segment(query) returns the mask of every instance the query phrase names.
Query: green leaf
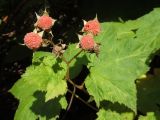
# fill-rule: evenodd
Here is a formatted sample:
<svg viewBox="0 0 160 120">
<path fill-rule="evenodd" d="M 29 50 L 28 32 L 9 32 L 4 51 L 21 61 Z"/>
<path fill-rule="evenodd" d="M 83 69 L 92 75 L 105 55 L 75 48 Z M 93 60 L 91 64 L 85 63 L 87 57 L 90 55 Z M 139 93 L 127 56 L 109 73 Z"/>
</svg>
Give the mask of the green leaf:
<svg viewBox="0 0 160 120">
<path fill-rule="evenodd" d="M 129 113 L 128 111 L 128 113 L 124 113 L 120 114 L 115 111 L 107 110 L 103 109 L 99 109 L 101 110 L 97 113 L 98 116 L 97 120 L 133 120 L 134 116 L 133 118 L 133 113 Z"/>
<path fill-rule="evenodd" d="M 158 119 L 157 119 L 155 114 L 153 113 L 155 112 L 150 112 L 146 114 L 148 115 L 146 116 L 140 116 L 138 120 L 160 120 Z"/>
<path fill-rule="evenodd" d="M 156 51 L 160 48 L 160 17 L 159 15 L 160 9 L 155 9 L 154 11 L 145 16 L 133 21 L 129 21 L 125 23 L 121 23 L 111 22 L 101 24 L 102 29 L 101 30 L 101 34 L 95 37 L 96 41 L 101 43 L 99 57 L 97 57 L 93 54 L 88 57 L 91 62 L 88 66 L 90 70 L 90 74 L 87 78 L 85 82 L 86 87 L 88 91 L 94 98 L 98 107 L 100 102 L 104 100 L 108 100 L 114 103 L 115 102 L 126 105 L 129 108 L 136 112 L 136 91 L 135 80 L 147 72 L 149 68 L 148 65 L 153 54 Z"/>
<path fill-rule="evenodd" d="M 65 108 L 67 103 L 65 103 L 66 101 L 65 100 L 61 100 L 66 92 L 67 90 L 67 85 L 65 80 L 64 79 L 66 72 L 66 64 L 62 61 L 58 59 L 54 59 L 56 58 L 51 54 L 46 52 L 35 52 L 33 58 L 33 65 L 28 67 L 26 70 L 26 72 L 22 75 L 21 79 L 17 81 L 10 91 L 13 95 L 19 99 L 20 99 L 20 104 L 17 111 L 15 116 L 15 120 L 18 120 L 23 118 L 23 117 L 31 120 L 35 120 L 35 118 L 39 116 L 40 118 L 47 117 L 55 119 L 59 113 L 61 108 Z M 51 111 L 46 113 L 45 109 L 49 111 L 50 109 Z M 52 115 L 54 110 L 56 115 Z M 36 109 L 32 109 L 30 108 L 38 108 Z M 35 103 L 34 105 L 35 101 L 37 101 L 36 104 Z M 39 110 L 38 113 L 36 110 Z"/>
<path fill-rule="evenodd" d="M 45 92 L 40 91 L 36 91 L 33 96 L 30 96 L 25 99 L 26 100 L 21 100 L 15 115 L 14 119 L 17 120 L 23 119 L 24 120 L 36 120 L 38 117 L 41 120 L 56 120 L 56 117 L 57 119 L 60 112 L 61 108 L 66 108 L 67 102 L 65 99 L 65 97 L 59 96 L 58 98 L 50 99 L 49 101 L 45 102 Z"/>
<path fill-rule="evenodd" d="M 87 57 L 84 53 L 84 52 L 81 53 L 77 56 L 79 57 L 75 57 L 77 58 L 73 60 L 70 64 L 70 78 L 73 79 L 78 76 L 81 71 L 83 67 L 83 65 L 87 65 L 89 62 Z M 75 47 L 78 45 L 74 44 L 70 44 L 66 51 L 65 50 L 64 56 L 67 60 L 68 61 L 72 59 L 77 53 L 81 51 L 81 49 Z"/>
<path fill-rule="evenodd" d="M 33 56 L 32 63 L 42 62 L 44 57 L 51 56 L 52 58 L 53 54 L 49 52 L 44 52 L 40 51 L 38 52 L 33 53 Z"/>
<path fill-rule="evenodd" d="M 121 105 L 117 103 L 111 104 L 113 103 L 108 102 L 104 101 L 106 102 L 103 101 L 101 104 L 101 108 L 97 114 L 98 117 L 97 120 L 133 120 L 134 118 L 134 113 L 123 105 Z"/>
<path fill-rule="evenodd" d="M 149 111 L 153 111 L 154 112 L 159 111 L 160 105 L 160 75 L 156 76 L 157 75 L 153 76 L 148 76 L 147 78 L 141 79 L 137 81 L 138 101 L 138 110 L 145 114 L 146 113 Z"/>
</svg>

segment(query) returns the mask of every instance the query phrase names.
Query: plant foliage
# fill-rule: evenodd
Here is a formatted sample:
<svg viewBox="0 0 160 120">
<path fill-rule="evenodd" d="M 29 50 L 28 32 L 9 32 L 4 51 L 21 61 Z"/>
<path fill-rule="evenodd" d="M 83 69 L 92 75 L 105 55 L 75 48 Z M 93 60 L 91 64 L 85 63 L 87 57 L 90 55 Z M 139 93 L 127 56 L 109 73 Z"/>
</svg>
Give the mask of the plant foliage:
<svg viewBox="0 0 160 120">
<path fill-rule="evenodd" d="M 157 8 L 148 14 L 135 20 L 131 20 L 126 22 L 107 22 L 101 23 L 101 33 L 93 38 L 100 43 L 100 52 L 97 58 L 96 54 L 86 52 L 82 52 L 76 56 L 73 56 L 81 50 L 76 49 L 76 44 L 70 44 L 63 55 L 65 61 L 59 57 L 55 57 L 51 52 L 35 52 L 33 55 L 32 65 L 28 67 L 22 77 L 18 80 L 10 91 L 14 96 L 20 100 L 20 103 L 15 115 L 15 120 L 25 119 L 30 120 L 34 120 L 38 118 L 41 120 L 46 119 L 57 119 L 61 109 L 66 109 L 67 103 L 65 96 L 67 89 L 67 83 L 65 79 L 69 70 L 69 77 L 71 80 L 79 75 L 82 70 L 83 65 L 87 66 L 90 72 L 84 83 L 88 92 L 94 99 L 99 110 L 97 113 L 97 120 L 133 120 L 137 113 L 139 111 L 148 116 L 140 116 L 138 120 L 154 120 L 158 119 L 158 115 L 159 109 L 157 104 L 160 104 L 158 94 L 160 90 L 158 84 L 160 79 L 157 76 L 149 80 L 141 80 L 141 76 L 145 75 L 150 68 L 149 65 L 154 55 L 156 54 L 160 47 L 160 8 Z M 148 94 L 152 101 L 149 101 Z M 150 109 L 152 114 L 148 113 Z M 147 88 L 146 92 L 143 88 Z M 139 82 L 136 82 L 137 78 Z"/>
</svg>

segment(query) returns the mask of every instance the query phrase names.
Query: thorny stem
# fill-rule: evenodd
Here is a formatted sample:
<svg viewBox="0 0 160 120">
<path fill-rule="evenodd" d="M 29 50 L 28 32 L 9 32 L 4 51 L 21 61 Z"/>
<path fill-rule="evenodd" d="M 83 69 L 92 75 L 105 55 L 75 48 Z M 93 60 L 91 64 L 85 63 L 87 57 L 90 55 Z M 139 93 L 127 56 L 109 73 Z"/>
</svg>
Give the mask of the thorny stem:
<svg viewBox="0 0 160 120">
<path fill-rule="evenodd" d="M 80 97 L 78 95 L 74 94 L 75 97 L 81 101 L 86 105 L 92 109 L 96 111 L 98 111 L 98 109 L 94 107 L 90 104 L 88 103 Z M 68 92 L 72 94 L 74 93 L 72 91 L 68 89 Z"/>
</svg>

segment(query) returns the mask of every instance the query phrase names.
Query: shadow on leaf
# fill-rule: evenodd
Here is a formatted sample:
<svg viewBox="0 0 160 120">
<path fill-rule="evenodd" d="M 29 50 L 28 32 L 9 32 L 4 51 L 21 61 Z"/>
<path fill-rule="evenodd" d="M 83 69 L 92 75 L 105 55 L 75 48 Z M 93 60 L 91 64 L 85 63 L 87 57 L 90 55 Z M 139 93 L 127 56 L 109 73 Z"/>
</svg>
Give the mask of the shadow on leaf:
<svg viewBox="0 0 160 120">
<path fill-rule="evenodd" d="M 116 102 L 117 103 L 112 103 L 108 101 L 103 101 L 100 103 L 100 107 L 101 106 L 106 110 L 116 111 L 118 113 L 131 112 L 133 111 L 131 110 L 124 105 L 120 104 Z"/>
<path fill-rule="evenodd" d="M 52 67 L 54 72 L 57 73 L 59 71 L 63 70 L 63 67 L 60 66 L 60 64 L 62 61 L 62 59 L 58 58 L 57 58 L 56 62 Z"/>
<path fill-rule="evenodd" d="M 70 67 L 70 75 L 71 79 L 72 79 L 78 76 L 82 70 L 82 69 L 84 65 L 88 65 L 89 61 L 90 62 L 86 56 L 84 55 L 81 57 L 79 57 L 75 59 L 76 61 L 72 67 Z"/>
<path fill-rule="evenodd" d="M 45 56 L 35 59 L 35 62 L 34 60 L 32 64 L 35 66 L 39 66 L 43 61 L 46 56 Z"/>
<path fill-rule="evenodd" d="M 46 92 L 38 91 L 36 91 L 33 96 L 37 99 L 35 100 L 30 108 L 34 114 L 35 113 L 38 116 L 40 117 L 38 118 L 42 117 L 44 118 L 45 116 L 46 120 L 48 120 L 52 118 L 57 118 L 61 110 L 61 106 L 59 102 L 59 101 L 61 97 L 60 95 L 58 98 L 56 98 L 52 99 L 46 102 L 45 101 L 45 96 Z"/>
</svg>

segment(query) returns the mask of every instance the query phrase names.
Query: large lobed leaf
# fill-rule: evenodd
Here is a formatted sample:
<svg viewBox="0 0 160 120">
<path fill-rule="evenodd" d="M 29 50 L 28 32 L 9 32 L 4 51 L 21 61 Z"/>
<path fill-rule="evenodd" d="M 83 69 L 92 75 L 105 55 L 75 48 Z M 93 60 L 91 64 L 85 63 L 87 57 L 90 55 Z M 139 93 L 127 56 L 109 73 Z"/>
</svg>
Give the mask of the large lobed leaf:
<svg viewBox="0 0 160 120">
<path fill-rule="evenodd" d="M 140 116 L 138 120 L 159 120 L 160 118 L 157 118 L 155 114 L 156 113 L 150 112 L 149 113 L 148 112 L 146 116 Z"/>
<path fill-rule="evenodd" d="M 97 120 L 133 120 L 134 116 L 133 113 L 128 112 L 124 113 L 121 114 L 115 111 L 107 110 L 103 109 L 99 109 L 101 110 L 97 113 L 98 117 Z"/>
<path fill-rule="evenodd" d="M 63 81 L 66 71 L 66 65 L 61 60 L 55 59 L 55 58 L 52 53 L 42 52 L 35 52 L 33 58 L 33 65 L 29 66 L 26 71 L 22 76 L 20 80 L 17 81 L 11 90 L 10 90 L 12 94 L 20 100 L 20 103 L 16 112 L 15 116 L 15 120 L 21 120 L 19 119 L 28 120 L 34 120 L 38 118 L 43 119 L 56 119 L 61 109 L 66 107 L 67 105 L 65 98 L 62 96 L 66 93 L 67 89 L 66 81 L 64 79 Z"/>
<path fill-rule="evenodd" d="M 99 56 L 97 57 L 93 54 L 88 57 L 91 62 L 88 66 L 90 70 L 90 74 L 87 78 L 85 82 L 86 87 L 88 91 L 94 98 L 99 107 L 100 102 L 104 100 L 108 100 L 114 103 L 115 102 L 126 105 L 129 108 L 136 112 L 136 102 L 137 100 L 136 95 L 136 91 L 135 80 L 147 72 L 149 68 L 148 64 L 150 61 L 151 56 L 154 52 L 160 48 L 160 17 L 159 12 L 160 14 L 160 9 L 155 9 L 154 11 L 136 20 L 123 23 L 114 22 L 102 23 L 101 26 L 102 27 L 100 35 L 95 38 L 97 42 L 101 43 Z"/>
<path fill-rule="evenodd" d="M 98 116 L 97 120 L 133 120 L 134 118 L 134 113 L 126 107 L 123 105 L 117 104 L 119 103 L 113 103 L 115 104 L 108 102 L 104 101 L 101 103 L 101 107 L 102 106 L 104 107 L 100 109 L 97 114 Z"/>
</svg>

